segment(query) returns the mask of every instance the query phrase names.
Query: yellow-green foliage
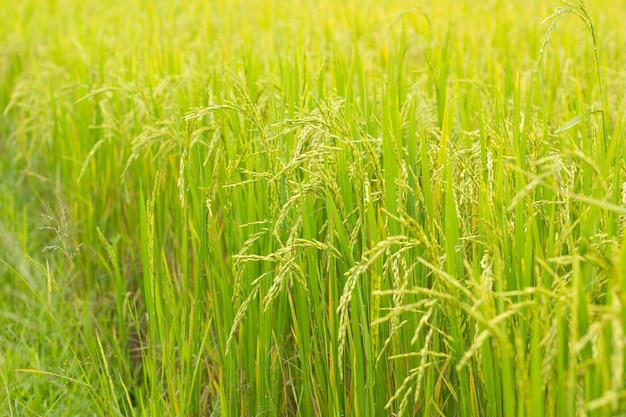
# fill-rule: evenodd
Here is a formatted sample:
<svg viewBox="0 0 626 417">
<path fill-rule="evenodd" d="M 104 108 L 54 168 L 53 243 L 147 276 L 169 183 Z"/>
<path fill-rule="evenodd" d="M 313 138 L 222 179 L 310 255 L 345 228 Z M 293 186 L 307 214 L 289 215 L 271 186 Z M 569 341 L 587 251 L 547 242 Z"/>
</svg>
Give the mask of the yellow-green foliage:
<svg viewBox="0 0 626 417">
<path fill-rule="evenodd" d="M 280 0 L 165 1 L 28 0 L 0 2 L 0 346 L 0 415 L 197 416 L 603 416 L 626 415 L 625 359 L 626 289 L 626 167 L 624 163 L 625 9 L 605 0 L 533 1 Z"/>
</svg>

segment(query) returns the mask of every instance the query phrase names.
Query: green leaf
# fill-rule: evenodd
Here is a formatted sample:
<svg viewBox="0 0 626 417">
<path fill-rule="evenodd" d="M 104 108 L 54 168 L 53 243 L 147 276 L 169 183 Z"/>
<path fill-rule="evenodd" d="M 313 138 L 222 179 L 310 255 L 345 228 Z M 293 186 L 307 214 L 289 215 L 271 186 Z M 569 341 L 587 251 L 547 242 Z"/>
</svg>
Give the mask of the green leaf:
<svg viewBox="0 0 626 417">
<path fill-rule="evenodd" d="M 596 113 L 602 112 L 602 110 L 590 110 L 582 114 L 577 116 L 573 118 L 567 122 L 554 132 L 555 134 L 560 133 L 569 129 L 579 124 L 582 120 L 583 116 L 587 116 Z"/>
</svg>

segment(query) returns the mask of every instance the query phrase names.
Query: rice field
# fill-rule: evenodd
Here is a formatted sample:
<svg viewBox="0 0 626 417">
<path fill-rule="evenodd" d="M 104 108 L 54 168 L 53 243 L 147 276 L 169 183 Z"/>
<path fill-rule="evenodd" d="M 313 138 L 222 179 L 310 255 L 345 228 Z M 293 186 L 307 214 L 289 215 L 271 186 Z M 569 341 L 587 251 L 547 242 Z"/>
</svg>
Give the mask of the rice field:
<svg viewBox="0 0 626 417">
<path fill-rule="evenodd" d="M 626 136 L 626 59 L 625 8 L 605 0 L 527 1 L 291 0 L 166 1 L 28 0 L 0 4 L 0 416 L 323 416 L 626 416 Z"/>
</svg>

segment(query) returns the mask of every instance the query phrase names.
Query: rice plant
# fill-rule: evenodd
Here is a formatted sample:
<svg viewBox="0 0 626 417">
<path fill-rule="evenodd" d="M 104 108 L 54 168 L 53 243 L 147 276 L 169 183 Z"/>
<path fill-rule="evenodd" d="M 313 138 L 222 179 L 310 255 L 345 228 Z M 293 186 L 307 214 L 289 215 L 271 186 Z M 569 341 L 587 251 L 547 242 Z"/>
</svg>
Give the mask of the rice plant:
<svg viewBox="0 0 626 417">
<path fill-rule="evenodd" d="M 626 166 L 624 162 L 624 11 L 603 0 L 500 2 L 443 1 L 423 4 L 404 0 L 171 2 L 163 1 L 31 0 L 0 5 L 0 227 L 0 411 L 1 415 L 194 416 L 626 416 L 625 356 L 626 294 Z"/>
</svg>

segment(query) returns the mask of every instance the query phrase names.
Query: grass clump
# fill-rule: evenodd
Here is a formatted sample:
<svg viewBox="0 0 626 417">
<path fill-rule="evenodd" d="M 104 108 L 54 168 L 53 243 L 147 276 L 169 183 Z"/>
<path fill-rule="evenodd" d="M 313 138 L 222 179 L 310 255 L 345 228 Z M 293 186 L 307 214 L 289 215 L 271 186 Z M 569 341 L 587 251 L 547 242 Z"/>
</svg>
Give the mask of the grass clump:
<svg viewBox="0 0 626 417">
<path fill-rule="evenodd" d="M 601 1 L 566 1 L 550 15 L 550 5 L 537 1 L 516 4 L 443 1 L 423 9 L 399 0 L 328 2 L 230 1 L 217 4 L 133 1 L 122 6 L 110 2 L 33 0 L 19 5 L 0 4 L 0 14 L 9 24 L 0 28 L 0 173 L 0 277 L 5 296 L 0 302 L 0 410 L 6 415 L 225 416 L 455 415 L 464 416 L 612 416 L 626 413 L 624 341 L 626 279 L 624 129 L 621 14 Z M 549 15 L 547 28 L 535 17 Z"/>
</svg>

